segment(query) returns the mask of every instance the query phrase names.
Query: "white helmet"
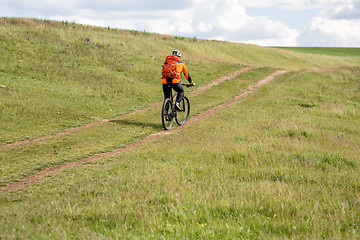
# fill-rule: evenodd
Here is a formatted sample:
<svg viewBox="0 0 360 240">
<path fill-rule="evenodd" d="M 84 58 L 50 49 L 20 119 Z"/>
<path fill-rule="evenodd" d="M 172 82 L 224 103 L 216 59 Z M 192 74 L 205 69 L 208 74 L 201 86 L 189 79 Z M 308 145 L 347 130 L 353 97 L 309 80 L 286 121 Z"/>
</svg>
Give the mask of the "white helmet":
<svg viewBox="0 0 360 240">
<path fill-rule="evenodd" d="M 173 55 L 180 57 L 181 57 L 181 52 L 177 50 L 175 50 L 172 52 L 172 56 Z"/>
</svg>

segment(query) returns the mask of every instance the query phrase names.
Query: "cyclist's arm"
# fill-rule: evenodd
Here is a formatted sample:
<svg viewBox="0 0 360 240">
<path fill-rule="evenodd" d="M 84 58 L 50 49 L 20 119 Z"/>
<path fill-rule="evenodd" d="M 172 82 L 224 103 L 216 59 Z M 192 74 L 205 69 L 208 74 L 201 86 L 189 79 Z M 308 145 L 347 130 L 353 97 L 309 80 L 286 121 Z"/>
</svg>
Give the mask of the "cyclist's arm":
<svg viewBox="0 0 360 240">
<path fill-rule="evenodd" d="M 184 73 L 185 77 L 191 85 L 192 83 L 193 85 L 193 82 L 189 73 L 185 65 L 186 64 L 181 63 L 182 67 L 182 72 Z"/>
</svg>

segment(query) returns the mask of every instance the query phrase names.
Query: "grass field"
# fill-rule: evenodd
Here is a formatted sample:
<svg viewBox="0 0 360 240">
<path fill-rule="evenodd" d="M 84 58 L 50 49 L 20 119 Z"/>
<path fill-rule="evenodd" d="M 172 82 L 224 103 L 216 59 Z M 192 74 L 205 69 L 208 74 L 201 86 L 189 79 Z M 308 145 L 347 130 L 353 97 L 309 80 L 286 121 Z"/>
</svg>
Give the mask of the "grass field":
<svg viewBox="0 0 360 240">
<path fill-rule="evenodd" d="M 226 102 L 246 91 L 248 87 L 279 69 L 285 69 L 289 71 L 234 104 L 203 119 L 186 125 L 175 132 L 118 154 L 50 175 L 40 182 L 15 191 L 0 193 L 0 239 L 360 239 L 360 151 L 358 147 L 360 143 L 360 59 L 343 48 L 344 57 L 303 53 L 241 44 L 165 36 L 133 31 L 99 28 L 63 22 L 0 18 L 0 84 L 7 86 L 0 89 L 0 133 L 2 146 L 17 141 L 51 135 L 73 126 L 80 126 L 86 123 L 98 123 L 91 127 L 69 134 L 0 150 L 0 187 L 13 183 L 49 167 L 76 161 L 105 152 L 110 152 L 161 131 L 160 107 L 153 104 L 163 101 L 159 76 L 164 55 L 175 48 L 181 50 L 191 74 L 198 86 L 209 84 L 221 76 L 249 66 L 255 68 L 204 91 L 192 94 L 195 89 L 186 89 L 192 105 L 191 118 Z M 116 120 L 101 123 L 100 120 L 121 116 Z M 126 114 L 149 106 L 156 106 L 131 114 Z"/>
<path fill-rule="evenodd" d="M 346 48 L 326 47 L 275 47 L 277 48 L 296 52 L 307 53 L 325 55 L 333 56 L 352 57 L 360 57 L 360 48 Z"/>
</svg>

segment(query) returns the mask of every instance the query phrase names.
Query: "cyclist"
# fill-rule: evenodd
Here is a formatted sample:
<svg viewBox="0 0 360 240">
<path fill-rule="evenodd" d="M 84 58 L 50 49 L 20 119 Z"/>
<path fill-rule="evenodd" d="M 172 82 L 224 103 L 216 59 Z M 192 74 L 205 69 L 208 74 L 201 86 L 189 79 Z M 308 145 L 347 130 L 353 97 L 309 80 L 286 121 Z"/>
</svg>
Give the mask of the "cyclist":
<svg viewBox="0 0 360 240">
<path fill-rule="evenodd" d="M 184 89 L 180 79 L 180 76 L 181 72 L 182 72 L 187 80 L 191 85 L 195 85 L 195 84 L 192 80 L 188 71 L 184 63 L 180 61 L 181 56 L 181 52 L 177 50 L 175 50 L 171 53 L 173 54 L 165 59 L 172 58 L 175 60 L 177 65 L 176 70 L 177 74 L 173 78 L 169 77 L 164 77 L 164 73 L 162 79 L 163 91 L 165 99 L 170 97 L 170 93 L 171 89 L 173 89 L 178 93 L 177 96 L 175 104 L 175 108 L 180 111 L 180 103 L 184 96 Z M 168 63 L 166 62 L 165 61 L 164 65 Z"/>
</svg>

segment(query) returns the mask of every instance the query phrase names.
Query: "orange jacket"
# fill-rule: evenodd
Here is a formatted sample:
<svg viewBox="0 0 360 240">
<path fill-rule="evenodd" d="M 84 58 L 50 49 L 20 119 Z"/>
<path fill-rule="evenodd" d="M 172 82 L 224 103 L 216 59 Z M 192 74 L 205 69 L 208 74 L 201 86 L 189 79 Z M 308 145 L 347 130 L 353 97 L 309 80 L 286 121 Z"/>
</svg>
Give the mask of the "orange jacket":
<svg viewBox="0 0 360 240">
<path fill-rule="evenodd" d="M 180 74 L 182 71 L 185 77 L 187 81 L 188 80 L 191 85 L 192 83 L 192 81 L 189 73 L 188 72 L 188 71 L 184 63 L 180 61 L 179 62 L 179 63 L 176 70 L 179 74 L 180 77 Z M 178 83 L 180 82 L 180 78 L 174 78 L 173 80 L 172 78 L 172 83 Z M 166 78 L 162 78 L 162 84 L 167 84 L 167 80 Z"/>
</svg>

